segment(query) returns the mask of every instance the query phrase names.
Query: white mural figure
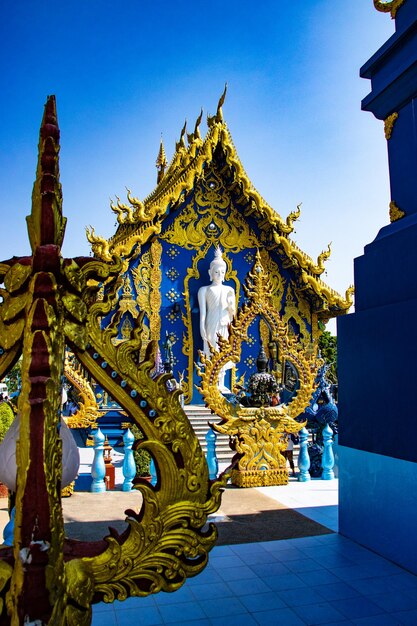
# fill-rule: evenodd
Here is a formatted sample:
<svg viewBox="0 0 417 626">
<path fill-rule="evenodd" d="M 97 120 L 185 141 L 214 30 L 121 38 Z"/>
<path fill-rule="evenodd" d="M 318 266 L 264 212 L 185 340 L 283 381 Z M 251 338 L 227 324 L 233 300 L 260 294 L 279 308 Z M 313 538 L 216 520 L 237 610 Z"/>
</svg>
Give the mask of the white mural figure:
<svg viewBox="0 0 417 626">
<path fill-rule="evenodd" d="M 211 280 L 211 284 L 200 288 L 198 292 L 198 298 L 200 313 L 200 333 L 204 343 L 204 353 L 210 358 L 209 344 L 218 349 L 218 335 L 228 339 L 228 327 L 234 317 L 236 309 L 235 307 L 236 303 L 235 291 L 232 287 L 223 285 L 226 271 L 226 264 L 222 257 L 222 251 L 220 247 L 217 247 L 208 272 Z M 227 363 L 219 374 L 218 388 L 223 392 L 230 391 L 224 386 L 225 371 L 234 365 L 231 363 Z"/>
</svg>

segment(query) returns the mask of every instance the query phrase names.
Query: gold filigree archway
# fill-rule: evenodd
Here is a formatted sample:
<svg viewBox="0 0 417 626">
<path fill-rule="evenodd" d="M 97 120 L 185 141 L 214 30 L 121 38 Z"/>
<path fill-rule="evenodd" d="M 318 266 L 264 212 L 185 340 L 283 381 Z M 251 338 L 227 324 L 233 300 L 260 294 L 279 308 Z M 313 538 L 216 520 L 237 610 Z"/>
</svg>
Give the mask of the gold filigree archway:
<svg viewBox="0 0 417 626">
<path fill-rule="evenodd" d="M 247 279 L 245 289 L 247 301 L 238 311 L 230 327 L 228 340 L 219 337 L 219 351 L 210 346 L 211 358 L 200 352 L 201 367 L 197 366 L 201 381 L 199 389 L 208 407 L 223 420 L 218 424 L 212 424 L 215 430 L 229 435 L 232 445 L 239 456 L 237 468 L 232 471 L 232 483 L 245 487 L 288 483 L 288 474 L 285 468 L 285 460 L 281 453 L 287 447 L 287 434 L 299 432 L 303 424 L 295 420 L 309 404 L 313 390 L 318 367 L 317 350 L 307 351 L 297 337 L 289 335 L 287 325 L 280 317 L 273 302 L 271 284 L 263 267 L 258 251 L 254 266 Z M 217 385 L 220 371 L 227 362 L 239 363 L 242 343 L 247 340 L 247 332 L 250 324 L 258 316 L 268 325 L 272 340 L 278 344 L 281 361 L 290 363 L 297 369 L 299 380 L 299 388 L 290 401 L 277 406 L 247 407 L 231 404 L 221 393 Z"/>
</svg>

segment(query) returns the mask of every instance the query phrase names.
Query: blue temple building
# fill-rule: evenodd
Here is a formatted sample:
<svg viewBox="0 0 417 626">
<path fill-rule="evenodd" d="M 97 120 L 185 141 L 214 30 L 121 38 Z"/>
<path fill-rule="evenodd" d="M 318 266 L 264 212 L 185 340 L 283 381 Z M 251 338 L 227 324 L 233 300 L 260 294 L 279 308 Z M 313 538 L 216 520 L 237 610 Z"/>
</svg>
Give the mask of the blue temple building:
<svg viewBox="0 0 417 626">
<path fill-rule="evenodd" d="M 181 379 L 185 403 L 200 404 L 202 399 L 195 386 L 199 383 L 195 368 L 202 345 L 199 328 L 198 290 L 209 282 L 208 271 L 216 247 L 220 246 L 227 265 L 225 283 L 234 289 L 238 307 L 244 300 L 243 284 L 253 264 L 258 249 L 273 286 L 273 296 L 276 309 L 288 324 L 290 332 L 296 334 L 307 350 L 314 350 L 325 323 L 331 318 L 346 313 L 352 303 L 350 289 L 344 298 L 323 282 L 321 278 L 331 247 L 321 253 L 315 262 L 291 240 L 293 222 L 300 216 L 299 206 L 284 220 L 261 196 L 251 183 L 240 161 L 222 111 L 225 92 L 218 104 L 216 115 L 207 118 L 208 131 L 203 139 L 200 129 L 202 114 L 198 118 L 192 133 L 187 134 L 185 125 L 169 165 L 161 142 L 157 163 L 158 174 L 156 188 L 143 202 L 128 192 L 128 204 L 118 200 L 110 205 L 117 215 L 118 229 L 108 242 L 89 231 L 88 236 L 95 254 L 104 260 L 114 254 L 122 256 L 124 269 L 121 275 L 118 299 L 104 323 L 118 325 L 118 334 L 114 341 L 122 341 L 129 336 L 136 318 L 143 313 L 146 327 L 143 336 L 143 351 L 152 339 L 159 345 L 159 361 L 164 362 L 167 337 L 171 352 L 170 362 L 175 378 Z M 261 342 L 266 350 L 270 365 L 290 394 L 296 374 L 286 369 L 270 340 L 268 326 L 262 321 L 252 325 L 242 351 L 242 357 L 238 367 L 227 373 L 227 386 L 231 389 L 245 375 L 247 380 L 254 369 Z"/>
</svg>

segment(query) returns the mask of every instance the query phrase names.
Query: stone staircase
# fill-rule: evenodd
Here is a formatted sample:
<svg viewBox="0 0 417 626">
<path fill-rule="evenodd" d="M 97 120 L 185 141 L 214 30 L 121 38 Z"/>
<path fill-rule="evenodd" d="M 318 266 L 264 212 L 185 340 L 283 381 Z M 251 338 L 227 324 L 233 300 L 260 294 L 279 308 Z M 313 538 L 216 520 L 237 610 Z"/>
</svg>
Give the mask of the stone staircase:
<svg viewBox="0 0 417 626">
<path fill-rule="evenodd" d="M 213 423 L 217 423 L 221 421 L 220 418 L 212 414 L 210 410 L 202 405 L 186 405 L 184 409 L 203 450 L 206 454 L 207 447 L 205 437 L 209 428 L 208 422 Z M 219 463 L 230 463 L 234 454 L 229 445 L 229 438 L 227 435 L 216 433 L 217 437 L 216 444 L 216 448 L 217 458 Z"/>
</svg>

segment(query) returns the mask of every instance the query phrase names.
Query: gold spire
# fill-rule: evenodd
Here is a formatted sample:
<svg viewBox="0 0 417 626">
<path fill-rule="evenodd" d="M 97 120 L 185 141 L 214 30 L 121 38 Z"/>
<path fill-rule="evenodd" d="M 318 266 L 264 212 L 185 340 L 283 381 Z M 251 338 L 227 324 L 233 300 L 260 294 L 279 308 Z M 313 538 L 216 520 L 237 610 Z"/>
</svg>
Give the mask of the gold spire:
<svg viewBox="0 0 417 626">
<path fill-rule="evenodd" d="M 156 162 L 156 167 L 158 171 L 157 180 L 157 185 L 161 181 L 164 176 L 165 170 L 168 164 L 164 147 L 162 137 L 161 137 L 159 150 L 158 155 Z"/>
</svg>

